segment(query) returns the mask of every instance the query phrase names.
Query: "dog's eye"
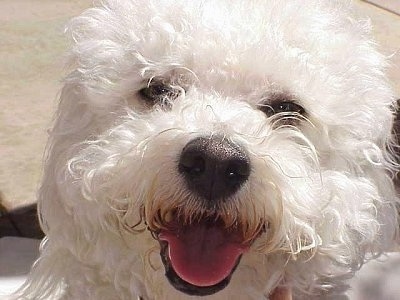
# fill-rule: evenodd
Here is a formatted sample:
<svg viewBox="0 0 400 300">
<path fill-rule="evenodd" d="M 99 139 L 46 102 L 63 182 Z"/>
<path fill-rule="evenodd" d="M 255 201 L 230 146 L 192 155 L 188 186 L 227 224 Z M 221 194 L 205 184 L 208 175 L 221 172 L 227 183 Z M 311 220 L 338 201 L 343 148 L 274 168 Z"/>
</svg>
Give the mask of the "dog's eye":
<svg viewBox="0 0 400 300">
<path fill-rule="evenodd" d="M 296 126 L 301 120 L 305 118 L 306 111 L 302 106 L 296 103 L 292 99 L 285 97 L 281 98 L 276 97 L 275 99 L 269 99 L 268 103 L 260 104 L 258 106 L 259 109 L 264 112 L 267 117 L 277 116 L 273 121 L 273 126 L 278 127 L 283 125 L 287 125 Z"/>
<path fill-rule="evenodd" d="M 179 97 L 182 92 L 182 89 L 160 82 L 156 81 L 149 84 L 149 85 L 139 91 L 140 95 L 148 105 L 153 106 L 157 104 L 160 104 L 164 106 L 170 106 L 172 101 L 178 97 Z"/>
<path fill-rule="evenodd" d="M 270 104 L 260 104 L 258 108 L 262 111 L 269 117 L 279 113 L 281 113 L 284 115 L 304 115 L 305 111 L 305 109 L 301 106 L 297 104 L 292 101 L 275 101 Z"/>
</svg>

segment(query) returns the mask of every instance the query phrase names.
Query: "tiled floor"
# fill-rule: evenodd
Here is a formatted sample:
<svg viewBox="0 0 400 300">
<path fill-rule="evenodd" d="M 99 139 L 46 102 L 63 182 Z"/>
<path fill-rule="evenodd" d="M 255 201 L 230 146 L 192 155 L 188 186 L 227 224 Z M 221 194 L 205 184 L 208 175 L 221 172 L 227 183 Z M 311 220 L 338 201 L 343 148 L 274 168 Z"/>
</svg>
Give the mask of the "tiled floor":
<svg viewBox="0 0 400 300">
<path fill-rule="evenodd" d="M 65 42 L 62 35 L 62 25 L 72 16 L 77 14 L 91 4 L 92 0 L 44 0 L 40 1 L 22 0 L 1 0 L 0 5 L 0 156 L 0 201 L 8 211 L 35 203 L 35 194 L 41 172 L 41 163 L 46 137 L 46 130 L 49 126 L 55 105 L 56 94 L 60 87 L 58 80 L 62 77 L 63 71 L 61 58 L 65 48 Z M 400 16 L 382 9 L 363 1 L 355 0 L 356 5 L 362 14 L 370 16 L 374 25 L 374 33 L 383 50 L 388 56 L 392 55 L 392 65 L 389 71 L 390 76 L 400 97 Z M 0 237 L 2 230 L 15 230 L 14 226 L 5 229 L 5 217 L 0 215 Z M 399 5 L 400 0 L 376 0 L 375 2 Z"/>
</svg>

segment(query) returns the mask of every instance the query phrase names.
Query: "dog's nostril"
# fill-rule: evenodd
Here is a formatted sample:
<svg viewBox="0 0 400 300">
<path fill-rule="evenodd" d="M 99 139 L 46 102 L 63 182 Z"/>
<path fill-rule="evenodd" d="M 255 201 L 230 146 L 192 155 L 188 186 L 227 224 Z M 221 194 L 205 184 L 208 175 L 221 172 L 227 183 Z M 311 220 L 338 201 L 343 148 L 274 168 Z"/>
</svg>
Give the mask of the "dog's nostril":
<svg viewBox="0 0 400 300">
<path fill-rule="evenodd" d="M 208 138 L 200 137 L 189 142 L 184 148 L 180 156 L 178 168 L 185 180 L 189 189 L 203 198 L 210 200 L 215 200 L 228 197 L 235 193 L 248 178 L 250 173 L 250 165 L 248 157 L 241 147 L 233 143 L 222 137 L 216 136 Z"/>
<path fill-rule="evenodd" d="M 227 166 L 226 173 L 225 171 L 226 177 L 227 179 L 232 182 L 240 182 L 244 180 L 246 180 L 250 173 L 250 171 L 249 164 L 244 160 L 236 160 L 238 161 L 231 162 L 231 164 Z"/>
<path fill-rule="evenodd" d="M 198 176 L 202 174 L 205 170 L 205 162 L 204 158 L 198 155 L 189 152 L 183 155 L 182 156 L 180 162 L 180 167 L 182 171 L 193 176 Z"/>
</svg>

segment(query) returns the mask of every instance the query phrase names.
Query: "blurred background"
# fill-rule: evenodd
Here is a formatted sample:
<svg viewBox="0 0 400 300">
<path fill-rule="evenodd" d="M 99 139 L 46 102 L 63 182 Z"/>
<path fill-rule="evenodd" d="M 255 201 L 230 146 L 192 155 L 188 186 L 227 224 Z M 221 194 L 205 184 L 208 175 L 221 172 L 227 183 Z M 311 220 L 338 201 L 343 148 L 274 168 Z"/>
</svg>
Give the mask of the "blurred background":
<svg viewBox="0 0 400 300">
<path fill-rule="evenodd" d="M 35 196 L 42 169 L 42 155 L 46 141 L 46 131 L 50 125 L 56 104 L 57 94 L 61 87 L 60 81 L 66 72 L 63 66 L 63 55 L 67 48 L 66 42 L 63 37 L 63 26 L 70 17 L 78 14 L 83 10 L 91 5 L 92 0 L 0 0 L 0 201 L 3 213 L 7 210 L 14 210 L 35 203 Z M 356 6 L 360 13 L 370 17 L 373 23 L 375 36 L 385 54 L 392 57 L 392 65 L 390 69 L 390 77 L 400 97 L 400 0 L 374 0 L 368 1 L 354 0 Z"/>
<path fill-rule="evenodd" d="M 41 175 L 43 153 L 47 137 L 46 131 L 50 126 L 57 102 L 57 94 L 61 87 L 60 81 L 66 73 L 63 64 L 63 56 L 67 48 L 66 42 L 63 36 L 63 28 L 68 19 L 78 14 L 91 5 L 92 0 L 0 0 L 0 237 L 7 235 L 35 236 L 38 228 L 30 222 L 35 213 L 31 208 L 36 201 L 36 192 Z M 15 216 L 7 214 L 7 211 L 15 213 Z M 28 214 L 21 217 L 20 213 Z"/>
</svg>

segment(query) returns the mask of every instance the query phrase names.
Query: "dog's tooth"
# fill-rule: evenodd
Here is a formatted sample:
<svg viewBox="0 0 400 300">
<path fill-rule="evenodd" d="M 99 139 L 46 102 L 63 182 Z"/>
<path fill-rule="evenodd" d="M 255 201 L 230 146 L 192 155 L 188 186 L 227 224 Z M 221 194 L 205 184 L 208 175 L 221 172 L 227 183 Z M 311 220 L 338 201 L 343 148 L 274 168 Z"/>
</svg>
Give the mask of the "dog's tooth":
<svg viewBox="0 0 400 300">
<path fill-rule="evenodd" d="M 168 211 L 164 216 L 164 218 L 165 222 L 169 223 L 170 222 L 173 220 L 173 213 L 170 211 Z"/>
</svg>

